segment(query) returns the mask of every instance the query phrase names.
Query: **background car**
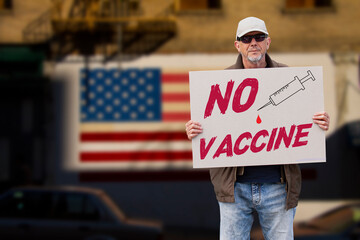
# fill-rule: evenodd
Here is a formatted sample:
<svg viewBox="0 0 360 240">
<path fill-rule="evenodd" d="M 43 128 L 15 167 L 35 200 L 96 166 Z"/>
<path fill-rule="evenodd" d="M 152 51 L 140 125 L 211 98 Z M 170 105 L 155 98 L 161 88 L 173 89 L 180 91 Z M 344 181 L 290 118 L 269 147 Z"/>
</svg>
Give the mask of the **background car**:
<svg viewBox="0 0 360 240">
<path fill-rule="evenodd" d="M 341 206 L 324 213 L 308 221 L 294 223 L 294 239 L 297 240 L 354 240 L 360 240 L 360 203 L 354 203 Z M 260 227 L 255 227 L 251 233 L 251 239 L 255 240 L 259 240 L 264 239 Z"/>
<path fill-rule="evenodd" d="M 50 187 L 46 188 L 34 187 L 28 187 L 24 188 L 15 188 L 1 195 L 0 200 L 0 239 L 8 240 L 17 239 L 35 239 L 39 240 L 43 239 L 52 240 L 60 239 L 73 240 L 116 240 L 120 239 L 139 240 L 157 240 L 162 239 L 162 226 L 160 222 L 147 220 L 140 220 L 127 218 L 124 214 L 104 191 L 94 188 L 72 187 Z"/>
</svg>

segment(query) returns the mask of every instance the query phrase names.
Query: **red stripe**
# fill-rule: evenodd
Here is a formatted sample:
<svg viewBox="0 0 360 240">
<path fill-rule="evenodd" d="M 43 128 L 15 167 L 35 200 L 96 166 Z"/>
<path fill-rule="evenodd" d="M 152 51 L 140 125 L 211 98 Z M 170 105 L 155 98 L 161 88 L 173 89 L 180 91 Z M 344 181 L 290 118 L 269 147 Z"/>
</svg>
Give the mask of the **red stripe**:
<svg viewBox="0 0 360 240">
<path fill-rule="evenodd" d="M 170 94 L 163 93 L 162 96 L 162 100 L 165 102 L 190 102 L 190 94 L 188 93 L 168 93 Z"/>
<path fill-rule="evenodd" d="M 178 160 L 192 161 L 192 151 L 144 151 L 138 150 L 140 151 L 122 152 L 86 152 L 80 153 L 80 161 L 85 162 L 96 162 L 113 161 L 117 162 L 128 161 L 132 161 L 136 162 L 140 161 L 144 162 L 171 161 L 180 161 Z"/>
<path fill-rule="evenodd" d="M 118 132 L 113 132 L 109 133 L 99 132 L 93 132 L 81 133 L 80 137 L 82 141 L 144 141 L 148 140 L 157 141 L 182 140 L 188 140 L 185 131 L 185 126 L 184 131 L 174 132 Z"/>
<path fill-rule="evenodd" d="M 199 170 L 177 171 L 150 171 L 142 172 L 120 171 L 116 172 L 112 171 L 104 172 L 79 172 L 79 181 L 82 182 L 127 182 L 131 181 L 133 182 L 156 181 L 210 181 L 209 173 L 208 170 Z"/>
<path fill-rule="evenodd" d="M 169 73 L 165 74 L 162 74 L 162 83 L 189 83 L 189 76 L 186 72 L 186 74 L 182 73 Z"/>
<path fill-rule="evenodd" d="M 189 112 L 185 112 L 181 113 L 176 112 L 172 113 L 166 112 L 167 113 L 163 113 L 162 116 L 163 121 L 169 121 L 167 122 L 174 121 L 186 122 L 192 118 L 189 117 L 191 117 Z"/>
</svg>

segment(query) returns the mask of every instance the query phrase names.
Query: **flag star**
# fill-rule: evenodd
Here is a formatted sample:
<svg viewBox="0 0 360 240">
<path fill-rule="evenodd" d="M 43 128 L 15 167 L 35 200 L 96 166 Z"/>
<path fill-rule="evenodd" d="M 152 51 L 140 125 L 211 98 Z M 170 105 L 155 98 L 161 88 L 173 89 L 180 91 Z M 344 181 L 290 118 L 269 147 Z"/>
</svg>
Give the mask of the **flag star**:
<svg viewBox="0 0 360 240">
<path fill-rule="evenodd" d="M 153 77 L 153 73 L 150 71 L 148 71 L 146 75 L 148 78 L 152 78 Z"/>
<path fill-rule="evenodd" d="M 135 71 L 132 71 L 130 74 L 131 79 L 132 78 L 136 78 L 137 75 Z"/>
<path fill-rule="evenodd" d="M 105 96 L 107 99 L 111 99 L 112 97 L 112 93 L 110 92 L 106 92 Z"/>
<path fill-rule="evenodd" d="M 98 92 L 102 92 L 104 89 L 102 85 L 98 85 L 100 86 L 97 86 L 97 90 Z"/>
<path fill-rule="evenodd" d="M 148 112 L 147 114 L 147 118 L 150 119 L 152 119 L 154 116 L 153 112 Z"/>
<path fill-rule="evenodd" d="M 117 112 L 113 114 L 113 116 L 115 119 L 119 119 L 121 116 L 121 114 Z"/>
<path fill-rule="evenodd" d="M 152 105 L 154 102 L 152 98 L 148 98 L 147 100 L 147 104 L 150 105 Z"/>
<path fill-rule="evenodd" d="M 132 112 L 130 115 L 132 119 L 136 119 L 137 117 L 137 113 L 136 112 Z"/>
<path fill-rule="evenodd" d="M 138 82 L 140 85 L 144 85 L 145 83 L 145 79 L 144 78 L 140 78 L 139 77 Z"/>
<path fill-rule="evenodd" d="M 148 93 L 149 92 L 153 91 L 153 85 L 147 85 L 146 90 L 147 88 Z"/>
<path fill-rule="evenodd" d="M 113 111 L 113 110 L 112 106 L 108 105 L 106 108 L 106 111 L 109 113 Z"/>
<path fill-rule="evenodd" d="M 98 72 L 97 75 L 98 78 L 102 78 L 103 77 L 103 73 L 102 72 Z"/>
<path fill-rule="evenodd" d="M 119 71 L 115 71 L 113 75 L 114 78 L 118 78 L 120 75 Z"/>
<path fill-rule="evenodd" d="M 103 119 L 104 116 L 103 113 L 102 114 L 101 112 L 97 114 L 97 118 L 99 119 Z"/>
<path fill-rule="evenodd" d="M 92 78 L 89 79 L 89 84 L 91 85 L 95 85 L 95 80 Z"/>
<path fill-rule="evenodd" d="M 136 85 L 131 85 L 130 88 L 131 91 L 134 92 L 138 89 L 137 88 Z"/>
<path fill-rule="evenodd" d="M 103 99 L 98 99 L 97 101 L 97 105 L 102 106 L 104 102 Z"/>
<path fill-rule="evenodd" d="M 109 78 L 108 77 L 105 81 L 106 85 L 111 85 L 112 84 L 112 80 Z"/>
<path fill-rule="evenodd" d="M 125 99 L 129 97 L 129 93 L 127 92 L 123 92 L 122 95 L 123 99 L 124 97 Z"/>
<path fill-rule="evenodd" d="M 140 112 L 144 112 L 145 110 L 145 106 L 144 105 L 140 105 L 138 109 Z"/>
<path fill-rule="evenodd" d="M 121 82 L 122 82 L 123 85 L 127 85 L 129 81 L 128 80 L 127 78 L 123 78 Z"/>
<path fill-rule="evenodd" d="M 93 105 L 89 107 L 89 111 L 92 113 L 93 113 L 97 110 L 96 109 Z"/>
<path fill-rule="evenodd" d="M 123 113 L 124 112 L 128 112 L 129 111 L 129 107 L 126 105 L 125 104 L 122 108 Z"/>
<path fill-rule="evenodd" d="M 133 106 L 137 104 L 137 102 L 136 98 L 132 98 L 130 101 L 130 104 Z"/>
<path fill-rule="evenodd" d="M 142 91 L 138 93 L 139 98 L 142 99 L 145 97 L 145 93 Z"/>
<path fill-rule="evenodd" d="M 88 96 L 90 99 L 94 99 L 95 98 L 95 94 L 93 92 L 89 92 Z"/>
<path fill-rule="evenodd" d="M 121 102 L 120 99 L 114 99 L 113 103 L 115 104 L 113 105 L 120 105 Z"/>
<path fill-rule="evenodd" d="M 119 92 L 120 90 L 120 86 L 119 85 L 115 85 L 113 88 L 113 89 L 115 92 Z"/>
</svg>

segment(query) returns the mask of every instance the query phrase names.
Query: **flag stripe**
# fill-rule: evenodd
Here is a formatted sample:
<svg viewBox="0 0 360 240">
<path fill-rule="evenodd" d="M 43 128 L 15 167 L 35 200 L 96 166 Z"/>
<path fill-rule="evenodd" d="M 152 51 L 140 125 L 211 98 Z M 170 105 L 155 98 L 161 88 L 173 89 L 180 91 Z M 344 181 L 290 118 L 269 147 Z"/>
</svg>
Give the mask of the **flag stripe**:
<svg viewBox="0 0 360 240">
<path fill-rule="evenodd" d="M 124 132 L 121 133 L 117 132 L 91 132 L 81 133 L 81 141 L 136 141 L 143 141 L 150 140 L 157 141 L 180 140 L 186 140 L 187 138 L 186 134 L 183 130 L 179 132 Z"/>
<path fill-rule="evenodd" d="M 80 132 L 94 132 L 92 133 L 99 132 L 124 132 L 125 129 L 128 132 L 163 132 L 165 128 L 167 132 L 176 131 L 182 132 L 185 128 L 185 124 L 178 122 L 179 123 L 165 122 L 150 122 L 146 124 L 136 122 L 118 123 L 119 122 L 111 123 L 102 123 L 92 122 L 90 123 L 82 123 L 80 127 Z"/>
<path fill-rule="evenodd" d="M 140 151 L 136 152 L 132 151 L 128 152 L 123 152 L 84 152 L 80 153 L 80 160 L 83 162 L 89 162 L 94 161 L 98 162 L 105 161 L 159 161 L 169 161 L 170 159 L 173 161 L 192 161 L 192 151 Z"/>
<path fill-rule="evenodd" d="M 187 140 L 181 141 L 153 141 L 131 141 L 125 142 L 121 141 L 117 142 L 117 141 L 109 141 L 102 142 L 104 141 L 85 142 L 81 143 L 80 148 L 81 152 L 101 152 L 106 151 L 110 152 L 133 151 L 139 151 L 139 149 L 147 151 L 159 150 L 163 151 L 168 150 L 182 151 L 187 150 L 191 150 L 192 148 L 191 141 Z"/>
<path fill-rule="evenodd" d="M 166 74 L 162 74 L 162 83 L 189 83 L 189 76 L 186 72 L 186 74 L 182 73 L 164 73 Z"/>
<path fill-rule="evenodd" d="M 166 102 L 162 104 L 162 109 L 163 113 L 172 112 L 190 112 L 190 104 L 185 104 L 177 102 L 172 102 L 170 103 Z"/>
<path fill-rule="evenodd" d="M 162 96 L 162 100 L 166 102 L 185 102 L 189 103 L 190 101 L 190 97 L 189 93 L 163 93 Z"/>
<path fill-rule="evenodd" d="M 180 73 L 166 73 L 162 75 L 162 121 L 167 122 L 187 122 L 190 118 L 190 108 L 189 79 L 188 74 Z"/>
<path fill-rule="evenodd" d="M 163 113 L 162 116 L 163 121 L 170 121 L 168 122 L 175 121 L 173 122 L 180 121 L 187 121 L 191 119 L 190 112 L 165 112 L 167 113 Z"/>
<path fill-rule="evenodd" d="M 163 84 L 162 87 L 162 94 L 166 93 L 167 94 L 174 94 L 181 93 L 188 94 L 189 92 L 189 86 L 188 84 L 180 83 L 172 83 L 170 84 Z"/>
</svg>

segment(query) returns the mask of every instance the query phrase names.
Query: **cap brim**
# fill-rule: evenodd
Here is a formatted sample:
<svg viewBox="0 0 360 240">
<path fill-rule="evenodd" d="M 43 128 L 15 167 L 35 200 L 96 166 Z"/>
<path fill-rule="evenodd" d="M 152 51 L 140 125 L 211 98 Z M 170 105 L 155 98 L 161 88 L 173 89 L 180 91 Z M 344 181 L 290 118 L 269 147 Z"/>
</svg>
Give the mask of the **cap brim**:
<svg viewBox="0 0 360 240">
<path fill-rule="evenodd" d="M 261 32 L 266 34 L 269 35 L 268 32 L 267 32 L 262 29 L 251 29 L 246 31 L 245 31 L 240 34 L 237 35 L 237 37 L 241 37 L 247 34 L 247 33 L 254 32 Z"/>
</svg>

